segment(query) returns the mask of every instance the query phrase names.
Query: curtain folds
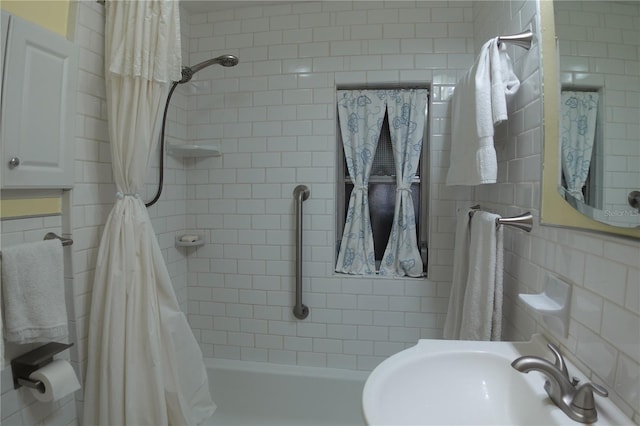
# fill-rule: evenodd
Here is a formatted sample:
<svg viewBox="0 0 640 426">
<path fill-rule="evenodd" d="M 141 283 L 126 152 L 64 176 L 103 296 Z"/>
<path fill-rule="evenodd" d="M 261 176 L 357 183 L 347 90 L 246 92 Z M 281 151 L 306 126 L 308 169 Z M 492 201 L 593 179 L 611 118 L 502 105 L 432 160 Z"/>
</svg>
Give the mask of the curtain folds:
<svg viewBox="0 0 640 426">
<path fill-rule="evenodd" d="M 385 275 L 420 277 L 423 273 L 423 265 L 417 240 L 415 211 L 411 187 L 421 156 L 428 91 L 424 89 L 392 89 L 388 90 L 338 90 L 338 112 L 346 162 L 353 185 L 345 220 L 345 225 L 335 270 L 344 273 L 363 275 L 376 274 L 376 265 L 373 236 L 370 219 L 368 192 L 369 178 L 385 114 L 388 116 L 396 175 L 396 193 L 394 214 L 391 232 L 381 263 L 379 273 Z"/>
<path fill-rule="evenodd" d="M 151 154 L 158 139 L 163 104 L 168 92 L 169 79 L 179 79 L 180 67 L 178 2 L 166 0 L 135 2 L 107 1 L 106 6 L 106 70 L 108 117 L 114 179 L 118 191 L 115 204 L 107 220 L 100 244 L 94 280 L 89 327 L 87 368 L 85 382 L 83 425 L 195 425 L 210 417 L 215 409 L 209 393 L 208 381 L 201 352 L 185 316 L 180 310 L 169 275 L 145 206 L 137 193 L 143 186 Z M 121 64 L 140 64 L 144 66 L 122 67 Z"/>
<path fill-rule="evenodd" d="M 394 158 L 397 184 L 394 217 L 390 237 L 381 262 L 380 275 L 392 275 L 418 277 L 423 276 L 423 266 L 418 244 L 416 230 L 416 221 L 411 186 L 412 181 L 416 173 L 422 150 L 427 97 L 427 89 L 387 90 L 387 108 L 390 132 Z"/>
<path fill-rule="evenodd" d="M 173 1 L 174 5 L 170 5 L 171 1 L 167 0 L 144 0 L 142 1 L 113 1 L 113 3 L 122 3 L 115 7 L 111 7 L 107 9 L 110 30 L 109 37 L 105 42 L 106 48 L 105 57 L 109 57 L 108 72 L 126 77 L 139 77 L 147 80 L 168 83 L 181 80 L 181 54 L 180 19 L 178 8 L 179 1 Z"/>
<path fill-rule="evenodd" d="M 562 168 L 568 192 L 575 198 L 580 201 L 584 200 L 582 189 L 586 182 L 590 166 L 595 136 L 598 102 L 598 92 L 561 91 L 561 127 L 560 131 Z"/>
<path fill-rule="evenodd" d="M 374 158 L 385 113 L 385 91 L 363 90 L 340 90 L 338 94 L 338 111 L 346 161 L 348 170 L 354 185 L 350 198 L 346 217 L 344 230 L 336 267 L 337 272 L 363 275 L 376 273 L 373 237 L 370 220 L 368 194 L 369 177 Z"/>
</svg>

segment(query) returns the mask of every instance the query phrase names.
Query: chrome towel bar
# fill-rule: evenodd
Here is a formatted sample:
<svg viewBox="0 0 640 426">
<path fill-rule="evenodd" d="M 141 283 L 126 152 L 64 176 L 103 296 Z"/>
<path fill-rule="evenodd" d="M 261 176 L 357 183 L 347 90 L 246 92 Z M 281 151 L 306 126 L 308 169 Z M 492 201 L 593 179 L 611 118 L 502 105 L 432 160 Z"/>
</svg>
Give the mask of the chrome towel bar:
<svg viewBox="0 0 640 426">
<path fill-rule="evenodd" d="M 518 34 L 498 36 L 498 43 L 508 43 L 516 45 L 525 49 L 529 50 L 531 46 L 533 38 L 533 33 L 529 30 L 523 32 Z"/>
<path fill-rule="evenodd" d="M 69 246 L 73 244 L 73 240 L 71 238 L 67 238 L 59 236 L 52 232 L 50 232 L 45 235 L 43 239 L 46 240 L 59 239 L 61 242 L 62 246 Z"/>
<path fill-rule="evenodd" d="M 530 212 L 526 212 L 517 216 L 504 218 L 500 218 L 496 220 L 497 225 L 505 225 L 515 227 L 523 230 L 527 232 L 531 232 L 533 225 L 533 217 Z"/>
<path fill-rule="evenodd" d="M 505 225 L 514 227 L 523 230 L 527 232 L 531 232 L 533 225 L 533 217 L 530 212 L 526 212 L 520 215 L 511 217 L 497 218 L 496 221 L 496 226 Z M 480 205 L 476 205 L 471 207 L 473 211 L 469 212 L 469 217 L 471 218 L 475 212 L 475 211 L 480 210 Z"/>
<path fill-rule="evenodd" d="M 64 246 L 69 246 L 73 244 L 73 240 L 70 238 L 61 237 L 51 231 L 44 236 L 43 240 L 47 240 L 58 239 L 61 241 L 61 245 Z M 2 253 L 0 250 L 0 258 L 2 258 Z"/>
</svg>

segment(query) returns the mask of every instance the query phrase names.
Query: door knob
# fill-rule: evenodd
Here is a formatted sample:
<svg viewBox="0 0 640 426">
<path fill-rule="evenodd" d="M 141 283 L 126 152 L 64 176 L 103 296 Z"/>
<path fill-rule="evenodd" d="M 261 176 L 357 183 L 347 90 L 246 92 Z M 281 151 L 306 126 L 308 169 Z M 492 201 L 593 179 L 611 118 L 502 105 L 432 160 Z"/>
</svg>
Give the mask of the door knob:
<svg viewBox="0 0 640 426">
<path fill-rule="evenodd" d="M 17 157 L 12 157 L 9 161 L 9 163 L 8 164 L 10 169 L 12 169 L 20 165 L 20 159 Z"/>
</svg>

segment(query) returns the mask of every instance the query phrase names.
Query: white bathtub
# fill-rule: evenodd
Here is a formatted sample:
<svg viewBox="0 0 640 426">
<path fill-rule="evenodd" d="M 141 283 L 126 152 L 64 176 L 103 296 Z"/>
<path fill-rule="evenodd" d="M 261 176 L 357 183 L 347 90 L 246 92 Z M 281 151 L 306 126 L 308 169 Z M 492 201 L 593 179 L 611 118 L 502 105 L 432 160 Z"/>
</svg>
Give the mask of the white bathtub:
<svg viewBox="0 0 640 426">
<path fill-rule="evenodd" d="M 212 397 L 218 408 L 214 414 L 204 425 L 210 426 L 245 425 L 275 426 L 296 425 L 363 425 L 361 402 L 362 392 L 368 373 L 359 371 L 284 365 L 233 360 L 207 359 L 206 363 Z"/>
</svg>

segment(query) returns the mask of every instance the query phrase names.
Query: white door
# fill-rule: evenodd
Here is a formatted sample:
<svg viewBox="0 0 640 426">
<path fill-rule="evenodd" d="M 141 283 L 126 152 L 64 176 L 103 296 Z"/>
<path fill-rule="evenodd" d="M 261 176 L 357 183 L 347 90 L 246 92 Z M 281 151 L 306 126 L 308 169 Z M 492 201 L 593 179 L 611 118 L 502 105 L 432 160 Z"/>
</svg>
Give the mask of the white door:
<svg viewBox="0 0 640 426">
<path fill-rule="evenodd" d="M 69 188 L 73 186 L 74 174 L 75 114 L 76 80 L 78 65 L 78 47 L 66 39 L 36 25 L 12 16 L 7 39 L 2 99 L 2 188 Z"/>
</svg>

